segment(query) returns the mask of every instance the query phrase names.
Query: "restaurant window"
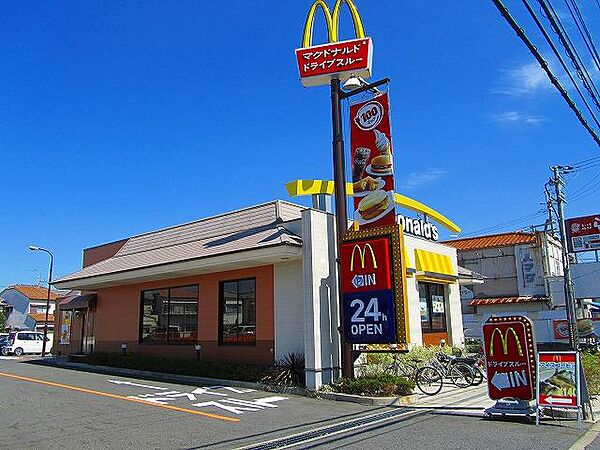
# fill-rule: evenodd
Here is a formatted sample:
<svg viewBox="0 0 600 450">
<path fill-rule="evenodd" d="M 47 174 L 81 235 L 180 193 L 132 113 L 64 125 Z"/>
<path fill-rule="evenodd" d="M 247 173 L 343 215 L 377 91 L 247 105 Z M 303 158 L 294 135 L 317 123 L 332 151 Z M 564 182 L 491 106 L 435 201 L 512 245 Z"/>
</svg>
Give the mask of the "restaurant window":
<svg viewBox="0 0 600 450">
<path fill-rule="evenodd" d="M 244 280 L 220 282 L 220 344 L 243 344 L 254 345 L 256 342 L 256 284 L 255 279 L 248 279 Z"/>
<path fill-rule="evenodd" d="M 444 292 L 444 287 L 442 284 L 428 283 L 423 283 L 419 282 L 419 294 L 422 332 L 443 332 L 447 331 L 446 326 L 445 299 Z"/>
<path fill-rule="evenodd" d="M 157 344 L 178 343 L 193 343 L 197 341 L 198 335 L 198 285 L 142 291 L 141 310 L 141 342 Z"/>
</svg>

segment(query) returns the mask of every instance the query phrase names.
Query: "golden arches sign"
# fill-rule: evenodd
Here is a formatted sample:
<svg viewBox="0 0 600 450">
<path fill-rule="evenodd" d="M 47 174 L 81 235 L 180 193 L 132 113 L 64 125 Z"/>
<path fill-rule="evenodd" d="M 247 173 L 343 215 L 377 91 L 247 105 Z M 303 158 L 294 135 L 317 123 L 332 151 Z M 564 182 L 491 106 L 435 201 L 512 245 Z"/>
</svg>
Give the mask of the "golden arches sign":
<svg viewBox="0 0 600 450">
<path fill-rule="evenodd" d="M 306 20 L 303 37 L 302 47 L 307 48 L 312 46 L 313 33 L 315 16 L 318 9 L 322 10 L 326 21 L 329 41 L 329 43 L 334 43 L 339 41 L 339 20 L 341 7 L 344 3 L 348 6 L 354 25 L 355 35 L 357 39 L 365 37 L 364 27 L 358 10 L 352 0 L 337 0 L 332 11 L 324 0 L 316 0 L 312 5 L 310 9 Z"/>
<path fill-rule="evenodd" d="M 494 348 L 495 336 L 497 332 L 500 336 L 503 353 L 504 355 L 508 355 L 508 342 L 509 332 L 511 332 L 514 337 L 516 343 L 519 356 L 523 356 L 523 349 L 518 335 L 514 328 L 512 327 L 507 328 L 504 334 L 502 332 L 497 326 L 493 331 L 490 338 L 489 351 L 489 355 L 492 356 L 494 355 Z"/>
<path fill-rule="evenodd" d="M 354 270 L 354 264 L 355 256 L 357 249 L 360 258 L 361 264 L 361 268 L 364 269 L 365 265 L 366 253 L 368 249 L 370 252 L 373 265 L 373 269 L 377 269 L 377 260 L 373 249 L 371 244 L 367 243 L 362 249 L 360 247 L 357 243 L 352 250 L 350 266 L 350 271 L 353 272 Z"/>
</svg>

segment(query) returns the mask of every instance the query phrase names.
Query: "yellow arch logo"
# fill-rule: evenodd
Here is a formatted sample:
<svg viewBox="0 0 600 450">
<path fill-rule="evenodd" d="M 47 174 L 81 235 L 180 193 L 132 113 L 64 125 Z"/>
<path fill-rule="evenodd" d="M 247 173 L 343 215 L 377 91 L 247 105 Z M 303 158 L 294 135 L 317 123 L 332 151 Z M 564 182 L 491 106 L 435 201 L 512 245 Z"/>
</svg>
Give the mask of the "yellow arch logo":
<svg viewBox="0 0 600 450">
<path fill-rule="evenodd" d="M 355 33 L 357 39 L 365 37 L 364 27 L 358 10 L 352 0 L 337 0 L 332 12 L 324 0 L 316 0 L 312 5 L 310 9 L 306 20 L 303 37 L 302 47 L 306 48 L 312 46 L 314 23 L 316 13 L 318 9 L 322 10 L 326 21 L 329 43 L 334 43 L 339 41 L 339 19 L 341 7 L 344 3 L 347 5 L 352 17 Z"/>
<path fill-rule="evenodd" d="M 491 335 L 489 347 L 489 355 L 492 356 L 494 355 L 494 348 L 495 336 L 497 332 L 500 336 L 503 353 L 504 355 L 508 355 L 508 342 L 509 332 L 511 332 L 514 337 L 516 343 L 519 356 L 523 356 L 523 351 L 521 343 L 519 338 L 514 328 L 510 326 L 505 332 L 503 336 L 502 332 L 497 326 L 493 331 Z"/>
<path fill-rule="evenodd" d="M 353 272 L 354 270 L 354 264 L 356 251 L 358 250 L 359 258 L 360 256 L 361 268 L 364 269 L 365 267 L 365 263 L 367 248 L 370 252 L 374 270 L 377 269 L 377 260 L 373 249 L 371 245 L 368 243 L 361 249 L 357 243 L 352 250 L 350 266 L 350 271 Z"/>
</svg>

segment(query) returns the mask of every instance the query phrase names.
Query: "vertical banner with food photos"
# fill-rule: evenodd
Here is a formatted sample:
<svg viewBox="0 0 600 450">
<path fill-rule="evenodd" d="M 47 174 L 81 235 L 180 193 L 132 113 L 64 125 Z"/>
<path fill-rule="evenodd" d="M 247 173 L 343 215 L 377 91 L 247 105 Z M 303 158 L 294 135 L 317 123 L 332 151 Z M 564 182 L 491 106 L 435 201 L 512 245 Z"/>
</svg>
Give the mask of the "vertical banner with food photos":
<svg viewBox="0 0 600 450">
<path fill-rule="evenodd" d="M 389 103 L 389 97 L 387 91 L 369 100 L 355 104 L 350 107 L 351 131 L 351 155 L 352 177 L 354 196 L 354 219 L 358 224 L 360 228 L 370 228 L 393 225 L 396 223 L 395 210 L 393 166 L 393 155 L 390 130 Z"/>
<path fill-rule="evenodd" d="M 60 332 L 60 337 L 59 344 L 70 344 L 70 337 L 72 317 L 72 311 L 62 311 L 61 323 Z"/>
</svg>

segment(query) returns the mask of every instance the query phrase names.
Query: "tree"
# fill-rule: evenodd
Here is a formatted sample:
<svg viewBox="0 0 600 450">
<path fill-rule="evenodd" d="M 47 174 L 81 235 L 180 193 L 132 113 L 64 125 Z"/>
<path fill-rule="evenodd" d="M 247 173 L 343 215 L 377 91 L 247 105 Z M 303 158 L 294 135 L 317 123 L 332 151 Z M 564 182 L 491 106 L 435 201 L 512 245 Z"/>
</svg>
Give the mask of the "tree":
<svg viewBox="0 0 600 450">
<path fill-rule="evenodd" d="M 6 317 L 4 307 L 0 307 L 0 332 L 2 332 L 5 330 L 6 324 Z"/>
</svg>

